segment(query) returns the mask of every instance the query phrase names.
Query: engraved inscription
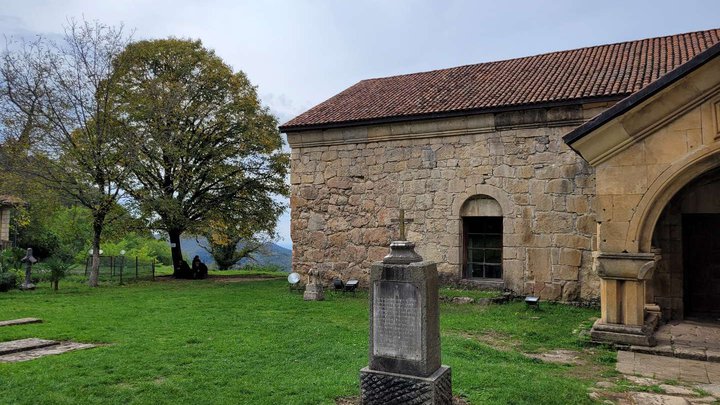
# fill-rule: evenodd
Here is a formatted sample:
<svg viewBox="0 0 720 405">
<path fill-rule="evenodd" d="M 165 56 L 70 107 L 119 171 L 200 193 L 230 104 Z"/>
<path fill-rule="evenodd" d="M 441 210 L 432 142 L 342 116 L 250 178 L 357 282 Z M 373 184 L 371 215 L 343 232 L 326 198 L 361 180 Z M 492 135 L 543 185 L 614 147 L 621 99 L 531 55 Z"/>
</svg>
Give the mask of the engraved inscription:
<svg viewBox="0 0 720 405">
<path fill-rule="evenodd" d="M 421 316 L 418 287 L 410 283 L 404 282 L 379 281 L 373 285 L 373 323 L 374 355 L 413 360 L 421 360 Z"/>
</svg>

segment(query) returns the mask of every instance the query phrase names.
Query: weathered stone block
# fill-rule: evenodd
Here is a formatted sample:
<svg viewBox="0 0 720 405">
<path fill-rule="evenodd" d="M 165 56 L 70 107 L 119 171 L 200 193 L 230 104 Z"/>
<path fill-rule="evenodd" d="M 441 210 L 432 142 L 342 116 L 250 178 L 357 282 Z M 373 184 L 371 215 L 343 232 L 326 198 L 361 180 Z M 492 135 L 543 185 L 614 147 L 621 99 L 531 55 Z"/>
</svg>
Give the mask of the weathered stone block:
<svg viewBox="0 0 720 405">
<path fill-rule="evenodd" d="M 559 255 L 559 264 L 564 265 L 579 267 L 581 264 L 582 255 L 581 251 L 576 249 L 562 248 Z"/>
</svg>

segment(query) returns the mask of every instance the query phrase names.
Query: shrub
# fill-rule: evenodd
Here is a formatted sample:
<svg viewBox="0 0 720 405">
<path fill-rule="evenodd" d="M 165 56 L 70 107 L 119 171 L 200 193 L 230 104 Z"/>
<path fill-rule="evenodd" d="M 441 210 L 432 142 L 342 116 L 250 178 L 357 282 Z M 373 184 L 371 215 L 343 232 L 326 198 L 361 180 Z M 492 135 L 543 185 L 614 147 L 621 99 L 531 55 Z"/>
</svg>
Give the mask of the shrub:
<svg viewBox="0 0 720 405">
<path fill-rule="evenodd" d="M 45 262 L 45 266 L 48 270 L 51 282 L 55 291 L 59 290 L 58 289 L 59 280 L 65 277 L 70 269 L 72 265 L 70 262 L 57 257 L 52 257 Z"/>
<path fill-rule="evenodd" d="M 15 271 L 10 271 L 6 272 L 0 272 L 0 292 L 5 292 L 15 288 L 17 284 L 17 277 Z"/>
<path fill-rule="evenodd" d="M 21 249 L 17 248 L 10 248 L 0 252 L 0 273 L 11 271 L 16 271 L 22 269 L 22 264 L 21 260 L 24 256 L 26 252 Z"/>
</svg>

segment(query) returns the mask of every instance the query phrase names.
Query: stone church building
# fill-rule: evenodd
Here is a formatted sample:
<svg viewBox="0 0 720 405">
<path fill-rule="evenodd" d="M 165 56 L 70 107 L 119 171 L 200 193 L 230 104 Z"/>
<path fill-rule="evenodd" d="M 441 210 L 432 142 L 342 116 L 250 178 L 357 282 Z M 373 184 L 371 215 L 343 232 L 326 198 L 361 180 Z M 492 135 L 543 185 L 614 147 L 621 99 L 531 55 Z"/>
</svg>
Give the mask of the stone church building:
<svg viewBox="0 0 720 405">
<path fill-rule="evenodd" d="M 601 297 L 602 319 L 592 328 L 595 339 L 652 345 L 651 326 L 659 318 L 720 317 L 720 56 L 720 29 L 716 29 L 384 78 L 364 80 L 282 125 L 291 147 L 291 217 L 294 272 L 322 269 L 327 277 L 367 279 L 370 265 L 386 256 L 390 241 L 397 238 L 399 209 L 409 218 L 407 237 L 426 260 L 437 262 L 441 277 L 511 290 L 551 300 L 573 301 Z"/>
</svg>

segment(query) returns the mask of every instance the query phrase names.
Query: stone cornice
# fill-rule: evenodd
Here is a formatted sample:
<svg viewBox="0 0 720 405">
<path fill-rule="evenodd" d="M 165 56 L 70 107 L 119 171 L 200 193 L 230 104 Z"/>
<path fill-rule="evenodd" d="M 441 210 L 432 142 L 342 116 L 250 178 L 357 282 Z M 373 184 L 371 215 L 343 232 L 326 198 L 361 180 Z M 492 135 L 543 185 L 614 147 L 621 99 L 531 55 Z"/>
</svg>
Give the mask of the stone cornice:
<svg viewBox="0 0 720 405">
<path fill-rule="evenodd" d="M 302 148 L 378 142 L 410 140 L 445 137 L 473 135 L 509 130 L 517 130 L 547 127 L 555 127 L 578 126 L 585 122 L 587 118 L 583 116 L 584 106 L 576 105 L 563 107 L 480 114 L 447 118 L 393 123 L 374 125 L 292 132 L 287 133 L 290 148 Z"/>
</svg>

